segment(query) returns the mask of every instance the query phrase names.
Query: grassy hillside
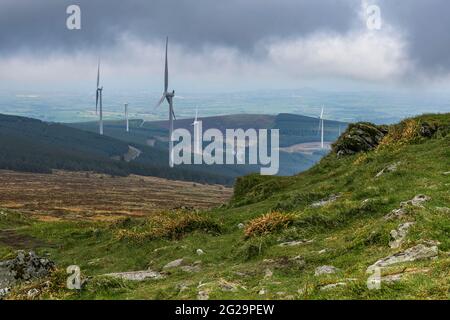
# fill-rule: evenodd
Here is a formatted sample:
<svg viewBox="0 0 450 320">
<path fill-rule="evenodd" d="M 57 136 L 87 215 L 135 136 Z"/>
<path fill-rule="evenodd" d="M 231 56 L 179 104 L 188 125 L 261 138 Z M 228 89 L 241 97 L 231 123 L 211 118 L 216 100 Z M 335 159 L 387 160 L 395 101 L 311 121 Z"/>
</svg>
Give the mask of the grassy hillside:
<svg viewBox="0 0 450 320">
<path fill-rule="evenodd" d="M 340 156 L 333 152 L 310 170 L 294 177 L 262 177 L 254 175 L 239 179 L 235 187 L 234 199 L 227 205 L 207 212 L 166 212 L 144 219 L 122 219 L 112 224 L 81 221 L 45 222 L 5 210 L 0 216 L 0 228 L 13 229 L 15 233 L 38 243 L 37 252 L 55 260 L 60 269 L 50 279 L 50 286 L 45 288 L 42 281 L 16 289 L 10 297 L 23 298 L 31 287 L 41 289 L 39 298 L 88 299 L 195 299 L 199 298 L 228 299 L 449 299 L 450 277 L 450 114 L 425 116 L 406 120 L 400 124 L 387 128 L 388 132 L 377 146 L 369 151 Z M 414 261 L 398 263 L 382 269 L 381 290 L 368 290 L 366 283 L 368 278 L 367 269 L 380 259 L 418 247 L 423 248 L 438 248 L 439 254 Z M 80 293 L 64 289 L 65 278 L 64 267 L 78 264 L 88 281 Z M 150 268 L 164 278 L 135 282 L 102 276 L 106 273 L 143 270 Z M 391 248 L 393 232 L 405 223 L 412 224 L 398 248 Z M 359 134 L 359 127 L 352 127 L 336 142 L 335 149 L 345 147 L 352 134 Z M 0 258 L 12 257 L 14 249 L 0 240 Z M 336 273 L 315 275 L 324 266 L 336 267 Z M 164 268 L 166 264 L 177 259 L 183 259 L 180 267 Z M 424 202 L 401 203 L 417 197 Z M 401 216 L 386 219 L 393 210 Z"/>
</svg>

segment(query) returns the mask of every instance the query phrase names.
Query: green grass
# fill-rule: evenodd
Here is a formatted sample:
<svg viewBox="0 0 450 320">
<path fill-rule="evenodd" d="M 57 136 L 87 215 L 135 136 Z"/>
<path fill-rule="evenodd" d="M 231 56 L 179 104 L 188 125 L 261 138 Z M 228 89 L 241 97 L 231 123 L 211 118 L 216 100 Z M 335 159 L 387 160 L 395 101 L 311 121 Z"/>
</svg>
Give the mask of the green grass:
<svg viewBox="0 0 450 320">
<path fill-rule="evenodd" d="M 211 299 L 449 299 L 450 277 L 450 213 L 438 208 L 450 207 L 450 177 L 442 173 L 450 171 L 450 115 L 425 115 L 418 120 L 436 123 L 440 129 L 434 138 L 398 145 L 393 144 L 368 153 L 345 157 L 328 156 L 312 169 L 296 176 L 287 178 L 250 176 L 238 179 L 233 200 L 226 206 L 198 214 L 208 223 L 184 230 L 178 237 L 151 237 L 145 238 L 119 237 L 117 230 L 122 229 L 138 232 L 154 232 L 153 220 L 128 220 L 119 224 L 69 221 L 63 222 L 40 222 L 12 213 L 0 219 L 0 228 L 17 228 L 21 234 L 27 234 L 50 244 L 36 250 L 41 254 L 49 254 L 63 272 L 67 266 L 75 264 L 80 266 L 84 276 L 91 278 L 80 292 L 72 292 L 57 285 L 58 290 L 44 291 L 40 298 L 89 299 L 196 299 L 199 290 L 207 290 Z M 410 274 L 396 284 L 383 284 L 381 290 L 368 290 L 366 268 L 379 259 L 422 242 L 424 240 L 439 241 L 440 258 L 397 265 L 383 271 L 387 273 L 396 273 L 406 268 L 424 270 L 428 272 Z M 389 249 L 389 233 L 399 225 L 401 221 L 386 221 L 382 218 L 392 210 L 399 207 L 400 202 L 412 199 L 416 194 L 424 194 L 433 198 L 421 208 L 411 208 L 405 221 L 416 221 L 400 249 Z M 164 265 L 178 258 L 184 258 L 187 265 L 201 260 L 201 273 L 187 273 L 179 269 L 169 270 L 166 279 L 135 283 L 104 278 L 101 274 L 148 269 L 161 271 Z M 294 221 L 282 229 L 246 239 L 243 229 L 236 227 L 240 223 L 246 223 L 276 210 L 294 216 Z M 314 277 L 315 268 L 323 265 L 333 265 L 341 270 L 338 274 Z M 336 201 L 322 207 L 311 207 L 311 204 L 334 194 L 340 195 Z M 388 165 L 401 161 L 398 170 L 375 178 L 376 174 Z M 314 242 L 292 247 L 280 247 L 278 243 L 304 239 Z M 326 291 L 319 289 L 325 285 L 344 281 L 351 278 L 346 286 Z M 11 256 L 13 249 L 0 244 L 0 258 Z M 237 291 L 222 291 L 222 285 L 229 281 L 237 287 Z M 291 260 L 299 255 L 305 263 L 297 264 Z M 265 277 L 267 269 L 274 274 L 270 277 Z M 53 281 L 66 281 L 62 275 Z M 205 255 L 195 254 L 200 247 Z M 265 295 L 258 294 L 264 288 Z"/>
</svg>

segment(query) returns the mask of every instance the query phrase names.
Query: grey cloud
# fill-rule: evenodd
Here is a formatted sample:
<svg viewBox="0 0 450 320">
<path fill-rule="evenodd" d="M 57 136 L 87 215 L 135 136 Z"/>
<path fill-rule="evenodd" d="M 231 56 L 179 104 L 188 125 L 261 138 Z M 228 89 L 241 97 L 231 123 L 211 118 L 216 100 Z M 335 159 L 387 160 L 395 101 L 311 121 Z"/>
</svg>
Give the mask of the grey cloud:
<svg viewBox="0 0 450 320">
<path fill-rule="evenodd" d="M 94 51 L 111 48 L 119 42 L 122 34 L 126 33 L 145 41 L 161 40 L 166 35 L 187 50 L 203 50 L 205 45 L 217 45 L 235 48 L 244 53 L 255 54 L 255 46 L 260 40 L 272 37 L 290 38 L 306 36 L 319 31 L 330 31 L 343 34 L 357 27 L 358 11 L 362 2 L 358 0 L 128 0 L 0 0 L 0 56 L 11 56 L 22 50 L 29 50 L 35 55 L 46 55 L 61 52 Z M 407 53 L 410 58 L 422 72 L 429 74 L 450 73 L 450 20 L 448 16 L 450 9 L 450 1 L 446 0 L 372 0 L 381 6 L 383 18 L 391 25 L 405 34 L 407 41 Z M 82 30 L 77 32 L 69 31 L 65 28 L 66 15 L 65 10 L 69 4 L 79 4 L 82 9 Z"/>
<path fill-rule="evenodd" d="M 425 72 L 430 75 L 438 75 L 450 72 L 450 1 L 446 0 L 407 0 L 401 1 L 383 0 L 378 2 L 381 8 L 383 17 L 391 24 L 405 34 L 408 45 L 408 52 L 411 58 L 420 71 Z"/>
<path fill-rule="evenodd" d="M 166 34 L 174 41 L 192 50 L 200 49 L 205 45 L 221 45 L 237 48 L 243 51 L 251 51 L 259 40 L 269 37 L 283 37 L 300 36 L 320 30 L 332 30 L 336 32 L 346 32 L 351 26 L 356 0 L 333 0 L 309 1 L 303 0 L 153 0 L 149 1 L 139 0 L 82 0 L 78 1 L 56 0 L 3 0 L 0 6 L 0 53 L 7 54 L 28 48 L 34 52 L 69 51 L 95 49 L 109 46 L 117 42 L 121 34 L 128 33 L 144 40 L 162 39 Z M 82 11 L 82 30 L 77 32 L 69 31 L 65 28 L 65 8 L 70 4 L 80 4 Z"/>
</svg>

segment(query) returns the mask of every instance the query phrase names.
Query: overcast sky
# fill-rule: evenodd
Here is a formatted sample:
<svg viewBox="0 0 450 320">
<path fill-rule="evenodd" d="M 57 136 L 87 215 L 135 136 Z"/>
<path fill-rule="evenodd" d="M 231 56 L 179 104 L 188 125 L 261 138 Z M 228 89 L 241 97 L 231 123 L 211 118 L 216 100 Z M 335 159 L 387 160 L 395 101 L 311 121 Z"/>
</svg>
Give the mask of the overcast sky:
<svg viewBox="0 0 450 320">
<path fill-rule="evenodd" d="M 104 85 L 117 90 L 141 90 L 160 91 L 162 86 L 163 52 L 165 35 L 170 37 L 170 63 L 171 87 L 187 91 L 215 90 L 220 91 L 296 88 L 311 86 L 334 88 L 345 87 L 390 89 L 399 87 L 443 88 L 450 83 L 450 0 L 365 0 L 128 0 L 0 0 L 0 89 L 90 89 L 95 79 L 97 58 L 102 58 L 102 77 Z M 71 3 L 81 6 L 81 30 L 67 30 L 66 25 L 66 9 Z M 380 30 L 368 30 L 366 23 L 366 6 L 377 4 L 381 10 L 382 26 Z"/>
</svg>

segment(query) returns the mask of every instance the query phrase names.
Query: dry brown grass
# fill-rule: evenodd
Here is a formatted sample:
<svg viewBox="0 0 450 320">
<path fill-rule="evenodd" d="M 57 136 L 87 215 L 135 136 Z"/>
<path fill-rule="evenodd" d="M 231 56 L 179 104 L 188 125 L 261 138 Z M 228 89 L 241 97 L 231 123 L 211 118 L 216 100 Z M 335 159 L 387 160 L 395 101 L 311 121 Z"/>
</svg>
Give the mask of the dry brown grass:
<svg viewBox="0 0 450 320">
<path fill-rule="evenodd" d="M 407 144 L 413 142 L 417 140 L 421 137 L 420 132 L 421 127 L 420 122 L 416 119 L 407 119 L 399 124 L 391 127 L 388 134 L 384 137 L 379 146 L 379 148 L 383 148 L 389 146 L 399 146 Z"/>
<path fill-rule="evenodd" d="M 184 235 L 197 230 L 215 234 L 219 234 L 221 229 L 219 223 L 209 217 L 199 213 L 189 212 L 183 212 L 162 213 L 147 218 L 142 224 L 129 228 L 119 228 L 116 233 L 118 238 L 121 240 L 130 240 L 139 242 L 157 239 L 166 239 L 177 240 L 183 237 Z M 126 227 L 126 222 L 123 226 Z"/>
<path fill-rule="evenodd" d="M 288 227 L 294 222 L 295 216 L 291 214 L 286 214 L 278 212 L 272 212 L 259 217 L 254 219 L 249 222 L 244 231 L 246 238 L 268 234 L 275 232 Z"/>
<path fill-rule="evenodd" d="M 114 177 L 91 173 L 57 171 L 53 174 L 42 174 L 22 173 L 7 171 L 0 171 L 0 207 L 20 210 L 21 212 L 34 213 L 46 220 L 53 218 L 66 219 L 111 220 L 126 216 L 146 216 L 166 210 L 172 210 L 182 206 L 191 207 L 198 209 L 207 209 L 225 203 L 231 197 L 232 189 L 216 185 L 202 185 L 197 183 L 167 180 L 159 178 L 135 176 L 123 177 Z"/>
</svg>

